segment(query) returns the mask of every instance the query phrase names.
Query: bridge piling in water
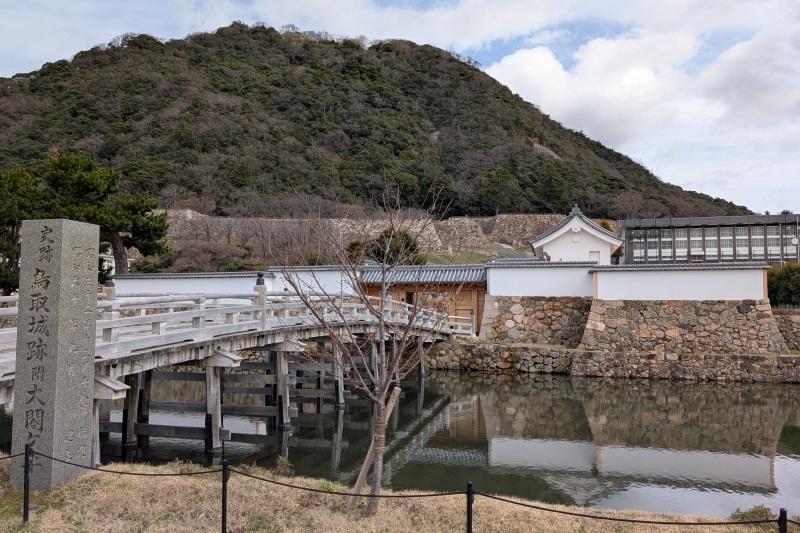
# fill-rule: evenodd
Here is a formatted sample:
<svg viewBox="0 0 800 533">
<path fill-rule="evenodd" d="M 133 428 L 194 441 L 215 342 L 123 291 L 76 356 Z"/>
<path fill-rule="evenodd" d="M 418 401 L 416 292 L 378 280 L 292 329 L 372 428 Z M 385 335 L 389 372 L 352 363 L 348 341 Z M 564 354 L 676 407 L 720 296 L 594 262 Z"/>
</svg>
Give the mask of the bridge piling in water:
<svg viewBox="0 0 800 533">
<path fill-rule="evenodd" d="M 213 455 L 221 454 L 223 447 L 220 431 L 222 427 L 221 398 L 221 382 L 222 368 L 215 366 L 206 366 L 205 371 L 206 399 L 206 426 L 207 431 L 206 446 L 206 453 Z"/>
<path fill-rule="evenodd" d="M 150 414 L 150 403 L 152 384 L 152 369 L 142 373 L 140 378 L 141 382 L 141 388 L 139 396 L 139 401 L 137 411 L 137 423 L 142 424 L 149 424 Z M 149 436 L 145 435 L 137 434 L 137 443 L 139 448 L 146 448 L 149 443 Z"/>
<path fill-rule="evenodd" d="M 135 373 L 125 377 L 125 384 L 131 387 L 127 390 L 126 394 L 122 417 L 122 445 L 123 449 L 138 448 L 138 441 L 136 427 L 138 419 L 138 408 L 140 404 L 140 373 Z"/>
</svg>

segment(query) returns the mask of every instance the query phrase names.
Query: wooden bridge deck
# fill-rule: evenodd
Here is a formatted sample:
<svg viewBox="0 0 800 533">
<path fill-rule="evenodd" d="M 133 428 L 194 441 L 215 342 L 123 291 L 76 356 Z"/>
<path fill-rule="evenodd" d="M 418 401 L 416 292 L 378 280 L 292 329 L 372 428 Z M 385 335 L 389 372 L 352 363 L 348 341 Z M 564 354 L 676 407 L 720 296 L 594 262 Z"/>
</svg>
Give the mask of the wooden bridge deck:
<svg viewBox="0 0 800 533">
<path fill-rule="evenodd" d="M 288 341 L 322 338 L 328 336 L 317 316 L 324 316 L 327 324 L 342 334 L 357 334 L 374 332 L 378 324 L 373 309 L 381 309 L 379 299 L 362 302 L 347 298 L 316 297 L 308 308 L 297 296 L 255 290 L 250 293 L 224 294 L 98 294 L 98 317 L 95 330 L 96 350 L 96 375 L 115 379 L 153 369 L 190 361 L 202 361 L 219 354 L 254 347 L 267 347 Z M 466 319 L 413 308 L 406 303 L 392 302 L 383 309 L 384 320 L 391 324 L 412 327 L 415 334 L 429 341 L 444 339 L 453 334 L 472 334 L 471 323 Z M 11 402 L 16 355 L 16 328 L 2 328 L 0 332 L 0 405 Z M 13 306 L 0 309 L 0 318 L 16 315 L 16 297 L 1 297 L 0 303 Z"/>
</svg>

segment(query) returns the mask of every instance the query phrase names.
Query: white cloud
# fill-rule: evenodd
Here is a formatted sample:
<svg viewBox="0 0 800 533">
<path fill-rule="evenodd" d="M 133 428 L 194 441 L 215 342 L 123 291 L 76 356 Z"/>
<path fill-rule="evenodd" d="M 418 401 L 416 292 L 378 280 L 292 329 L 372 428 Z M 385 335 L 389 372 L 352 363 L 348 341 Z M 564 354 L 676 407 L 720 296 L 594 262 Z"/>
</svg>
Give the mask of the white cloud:
<svg viewBox="0 0 800 533">
<path fill-rule="evenodd" d="M 572 128 L 582 130 L 591 136 L 618 147 L 651 129 L 668 123 L 674 113 L 672 106 L 667 104 L 681 87 L 684 76 L 677 66 L 691 58 L 697 47 L 696 41 L 690 36 L 675 33 L 667 35 L 636 31 L 616 39 L 594 39 L 583 45 L 574 55 L 577 64 L 567 72 L 549 49 L 542 47 L 518 51 L 488 68 L 487 73 L 507 84 L 510 88 Z"/>
<path fill-rule="evenodd" d="M 563 29 L 561 30 L 548 30 L 537 32 L 527 37 L 524 41 L 525 45 L 532 47 L 536 45 L 545 45 L 560 41 L 570 36 L 571 32 Z"/>
<path fill-rule="evenodd" d="M 708 97 L 724 103 L 728 110 L 725 116 L 726 122 L 739 124 L 750 128 L 754 126 L 767 127 L 783 122 L 797 122 L 800 117 L 800 50 L 789 38 L 776 32 L 761 32 L 746 42 L 739 43 L 722 53 L 718 61 L 706 69 L 698 80 Z"/>
</svg>

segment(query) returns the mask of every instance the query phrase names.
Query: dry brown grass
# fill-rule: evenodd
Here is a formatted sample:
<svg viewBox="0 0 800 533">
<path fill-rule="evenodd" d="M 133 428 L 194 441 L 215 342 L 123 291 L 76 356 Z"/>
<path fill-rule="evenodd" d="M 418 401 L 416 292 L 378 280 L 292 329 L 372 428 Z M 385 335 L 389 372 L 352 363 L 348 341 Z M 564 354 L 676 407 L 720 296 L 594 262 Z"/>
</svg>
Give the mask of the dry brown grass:
<svg viewBox="0 0 800 533">
<path fill-rule="evenodd" d="M 0 530 L 33 532 L 70 531 L 103 532 L 180 532 L 221 531 L 221 474 L 178 477 L 146 477 L 90 472 L 48 493 L 35 493 L 31 498 L 31 504 L 41 505 L 42 509 L 32 515 L 28 527 L 23 527 L 20 513 L 22 493 L 8 485 L 8 460 L 0 461 Z M 363 517 L 363 504 L 354 513 L 344 513 L 346 497 L 328 493 L 314 493 L 275 485 L 232 473 L 229 485 L 227 529 L 235 533 L 255 531 L 272 532 L 433 532 L 466 531 L 465 495 L 383 500 L 375 517 Z M 651 531 L 673 533 L 689 531 L 701 533 L 764 531 L 748 526 L 700 526 L 696 527 L 640 525 L 578 518 L 535 510 L 476 496 L 474 506 L 474 532 L 632 532 Z M 110 465 L 104 468 L 133 473 L 171 473 L 204 471 L 203 467 L 177 462 L 164 466 L 122 464 Z M 675 515 L 657 515 L 636 511 L 601 511 L 546 505 L 550 508 L 627 518 L 653 520 L 719 520 Z M 325 491 L 348 491 L 346 487 L 326 481 L 304 478 L 278 478 L 267 470 L 251 469 L 253 475 Z"/>
</svg>

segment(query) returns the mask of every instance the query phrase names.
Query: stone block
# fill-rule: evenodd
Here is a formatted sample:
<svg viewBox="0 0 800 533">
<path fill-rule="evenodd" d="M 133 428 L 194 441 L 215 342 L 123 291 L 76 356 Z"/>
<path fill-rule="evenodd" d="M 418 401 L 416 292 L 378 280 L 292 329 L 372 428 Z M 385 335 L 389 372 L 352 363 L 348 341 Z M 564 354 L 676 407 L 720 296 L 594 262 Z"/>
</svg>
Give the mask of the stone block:
<svg viewBox="0 0 800 533">
<path fill-rule="evenodd" d="M 20 262 L 19 323 L 17 334 L 14 398 L 15 410 L 12 431 L 12 455 L 23 452 L 27 441 L 38 452 L 83 466 L 92 466 L 92 441 L 96 305 L 99 226 L 67 220 L 25 220 L 21 226 L 22 252 Z M 85 469 L 38 457 L 32 469 L 31 490 L 49 490 L 83 473 Z M 17 457 L 12 462 L 11 481 L 21 489 L 23 481 L 23 457 Z"/>
</svg>

